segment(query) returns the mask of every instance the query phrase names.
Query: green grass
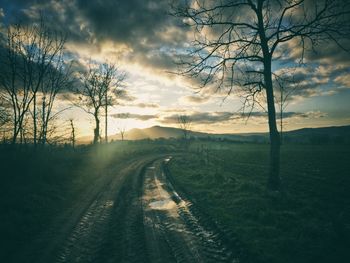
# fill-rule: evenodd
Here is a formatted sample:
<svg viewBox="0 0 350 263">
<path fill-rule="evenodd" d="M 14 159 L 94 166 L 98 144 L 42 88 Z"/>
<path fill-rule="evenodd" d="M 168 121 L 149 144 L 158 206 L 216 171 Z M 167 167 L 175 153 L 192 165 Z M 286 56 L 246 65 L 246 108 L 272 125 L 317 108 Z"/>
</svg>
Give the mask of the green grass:
<svg viewBox="0 0 350 263">
<path fill-rule="evenodd" d="M 121 142 L 97 147 L 87 146 L 80 147 L 75 150 L 69 147 L 49 147 L 34 149 L 30 146 L 20 146 L 0 145 L 0 234 L 0 262 L 11 262 L 11 258 L 14 253 L 21 253 L 25 251 L 30 243 L 42 234 L 48 227 L 55 217 L 73 205 L 84 193 L 90 186 L 95 184 L 96 180 L 102 176 L 110 176 L 118 172 L 118 168 L 130 159 L 153 153 L 167 152 L 174 147 L 155 142 L 144 142 Z"/>
<path fill-rule="evenodd" d="M 350 262 L 350 173 L 350 150 L 348 146 L 334 145 L 313 146 L 309 145 L 286 145 L 282 147 L 281 173 L 285 189 L 285 194 L 274 194 L 267 191 L 266 187 L 268 167 L 268 145 L 207 143 L 202 146 L 198 144 L 191 146 L 196 153 L 181 157 L 175 157 L 170 164 L 170 170 L 175 183 L 197 202 L 202 208 L 216 220 L 226 226 L 236 236 L 252 262 L 299 262 Z"/>
</svg>

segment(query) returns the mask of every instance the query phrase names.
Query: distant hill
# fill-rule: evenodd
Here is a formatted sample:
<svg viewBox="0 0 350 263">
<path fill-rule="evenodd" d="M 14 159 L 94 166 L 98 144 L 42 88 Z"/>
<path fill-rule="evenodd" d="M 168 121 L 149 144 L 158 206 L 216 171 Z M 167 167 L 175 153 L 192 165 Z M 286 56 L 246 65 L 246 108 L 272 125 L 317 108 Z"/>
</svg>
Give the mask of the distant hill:
<svg viewBox="0 0 350 263">
<path fill-rule="evenodd" d="M 175 139 L 183 137 L 183 131 L 179 128 L 156 126 L 151 127 L 143 129 L 139 129 L 135 128 L 127 132 L 124 137 L 127 140 L 155 139 L 159 139 L 161 138 L 168 139 L 173 138 Z M 236 140 L 243 141 L 250 140 L 256 137 L 265 138 L 267 134 L 258 134 L 260 135 L 252 134 L 216 134 L 206 133 L 200 132 L 190 131 L 188 136 L 192 138 L 200 138 L 217 139 L 221 139 Z M 112 140 L 120 140 L 121 138 L 120 134 L 116 134 L 109 137 L 111 141 Z"/>
<path fill-rule="evenodd" d="M 285 142 L 310 143 L 344 142 L 350 142 L 350 126 L 336 126 L 338 127 L 306 128 L 284 132 L 283 137 Z M 154 126 L 149 128 L 141 129 L 136 128 L 126 132 L 124 136 L 125 141 L 126 140 L 158 139 L 162 138 L 166 139 L 175 138 L 181 138 L 183 134 L 182 130 L 178 128 L 157 126 Z M 189 136 L 193 138 L 219 140 L 224 140 L 244 142 L 269 142 L 269 133 L 254 133 L 232 134 L 215 134 L 189 131 Z M 77 139 L 81 143 L 87 143 L 92 141 L 91 137 L 82 137 Z M 109 140 L 121 140 L 121 134 L 117 134 L 109 136 Z"/>
<path fill-rule="evenodd" d="M 291 141 L 291 142 L 310 143 L 326 143 L 330 142 L 343 143 L 350 143 L 350 126 L 331 126 L 333 127 L 310 128 L 304 128 L 296 130 L 290 131 L 284 133 L 284 137 L 286 142 Z"/>
<path fill-rule="evenodd" d="M 181 130 L 177 128 L 167 127 L 157 126 L 153 126 L 153 127 L 142 129 L 135 128 L 130 130 L 126 132 L 124 138 L 127 140 L 133 140 L 150 139 L 154 139 L 163 138 L 167 139 L 172 138 L 178 138 L 182 136 L 182 132 Z M 110 136 L 110 139 L 114 139 L 118 140 L 122 138 L 121 137 L 120 134 L 118 134 Z"/>
</svg>

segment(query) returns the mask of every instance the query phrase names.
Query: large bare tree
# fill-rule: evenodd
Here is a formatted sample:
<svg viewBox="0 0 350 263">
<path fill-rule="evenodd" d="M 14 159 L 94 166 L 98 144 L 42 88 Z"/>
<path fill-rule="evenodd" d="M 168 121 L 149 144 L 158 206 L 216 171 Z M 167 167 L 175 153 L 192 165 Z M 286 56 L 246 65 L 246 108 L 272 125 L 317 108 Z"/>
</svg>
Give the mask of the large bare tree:
<svg viewBox="0 0 350 263">
<path fill-rule="evenodd" d="M 184 68 L 181 73 L 200 80 L 202 88 L 210 86 L 215 90 L 227 89 L 228 95 L 236 87 L 243 88 L 249 95 L 251 105 L 255 105 L 257 94 L 264 92 L 267 106 L 269 131 L 270 135 L 270 170 L 268 184 L 271 190 L 279 190 L 281 185 L 280 174 L 280 137 L 277 129 L 273 77 L 274 71 L 273 62 L 282 56 L 288 45 L 296 44 L 294 48 L 301 48 L 300 58 L 303 58 L 305 49 L 321 47 L 331 40 L 342 48 L 342 40 L 349 37 L 349 1 L 327 0 L 314 1 L 310 0 L 220 0 L 216 1 L 202 0 L 177 1 L 173 6 L 173 14 L 178 17 L 186 24 L 194 28 L 194 40 L 188 53 L 182 58 L 181 63 Z"/>
</svg>

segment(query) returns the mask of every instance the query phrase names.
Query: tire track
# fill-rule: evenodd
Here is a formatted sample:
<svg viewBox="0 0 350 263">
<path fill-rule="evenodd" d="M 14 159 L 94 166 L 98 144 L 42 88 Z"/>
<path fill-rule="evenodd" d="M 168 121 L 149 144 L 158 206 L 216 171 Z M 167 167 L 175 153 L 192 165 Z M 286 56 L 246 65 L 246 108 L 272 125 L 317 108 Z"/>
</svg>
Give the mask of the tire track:
<svg viewBox="0 0 350 263">
<path fill-rule="evenodd" d="M 118 174 L 112 181 L 108 183 L 102 188 L 97 196 L 82 214 L 63 244 L 58 250 L 59 251 L 54 262 L 60 263 L 69 262 L 146 262 L 147 257 L 144 242 L 141 240 L 144 235 L 140 197 L 142 186 L 142 168 L 149 162 L 155 158 L 150 157 L 141 159 L 128 164 Z"/>
<path fill-rule="evenodd" d="M 212 224 L 209 219 L 200 214 L 196 209 L 194 204 L 180 197 L 165 175 L 162 161 L 156 161 L 153 166 L 149 166 L 145 173 L 144 184 L 143 199 L 144 219 L 146 238 L 151 262 L 239 262 L 238 258 L 236 258 L 232 247 L 230 247 L 217 229 L 211 226 Z M 165 259 L 161 257 L 165 255 L 173 255 L 169 257 Z M 165 162 L 170 161 L 167 158 Z"/>
</svg>

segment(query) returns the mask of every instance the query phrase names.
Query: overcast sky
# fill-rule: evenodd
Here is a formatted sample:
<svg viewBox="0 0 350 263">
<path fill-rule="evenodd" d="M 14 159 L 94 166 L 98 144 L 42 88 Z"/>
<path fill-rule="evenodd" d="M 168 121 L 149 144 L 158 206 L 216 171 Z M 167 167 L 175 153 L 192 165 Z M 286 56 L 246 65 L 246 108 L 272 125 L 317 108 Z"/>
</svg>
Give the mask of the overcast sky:
<svg viewBox="0 0 350 263">
<path fill-rule="evenodd" d="M 45 15 L 48 26 L 67 32 L 68 38 L 66 46 L 67 57 L 76 61 L 76 65 L 84 67 L 89 60 L 116 62 L 127 75 L 125 86 L 128 96 L 110 111 L 110 134 L 118 133 L 118 128 L 128 129 L 149 127 L 154 125 L 177 126 L 177 115 L 182 114 L 191 115 L 193 129 L 200 131 L 222 133 L 259 132 L 268 130 L 266 115 L 262 109 L 255 109 L 248 121 L 241 117 L 242 99 L 235 93 L 226 98 L 225 93 L 210 94 L 204 91 L 198 92 L 196 84 L 193 80 L 183 78 L 171 73 L 177 70 L 174 62 L 179 54 L 188 49 L 193 35 L 191 29 L 181 25 L 181 21 L 169 15 L 169 0 L 101 0 L 97 1 L 75 0 L 0 0 L 0 19 L 2 27 L 18 20 L 29 24 L 37 20 L 41 11 Z M 286 130 L 308 127 L 314 127 L 350 124 L 350 55 L 334 45 L 329 45 L 316 52 L 306 54 L 307 65 L 293 71 L 298 82 L 298 89 L 291 95 L 285 116 Z M 91 135 L 92 119 L 80 109 L 71 109 L 61 116 L 65 119 L 74 118 L 78 124 L 80 135 Z M 275 71 L 289 67 L 295 53 L 299 52 L 298 47 L 291 47 L 287 60 L 274 64 Z M 55 107 L 65 108 L 68 102 L 61 99 Z"/>
</svg>

